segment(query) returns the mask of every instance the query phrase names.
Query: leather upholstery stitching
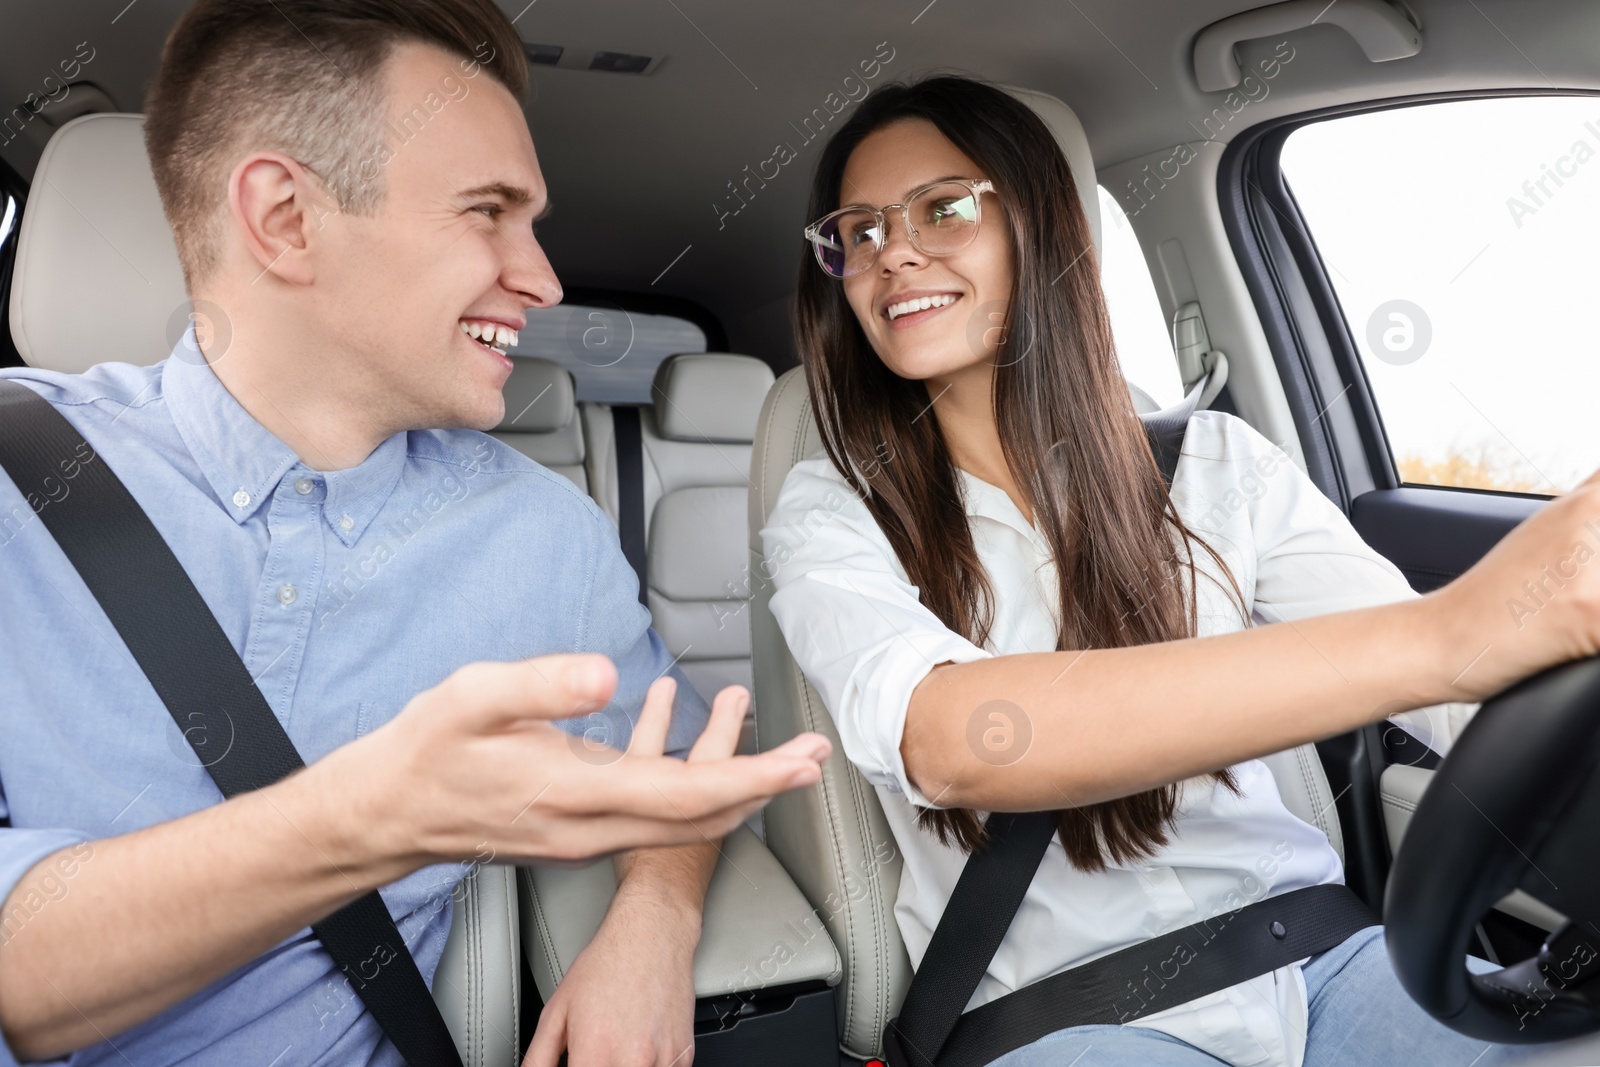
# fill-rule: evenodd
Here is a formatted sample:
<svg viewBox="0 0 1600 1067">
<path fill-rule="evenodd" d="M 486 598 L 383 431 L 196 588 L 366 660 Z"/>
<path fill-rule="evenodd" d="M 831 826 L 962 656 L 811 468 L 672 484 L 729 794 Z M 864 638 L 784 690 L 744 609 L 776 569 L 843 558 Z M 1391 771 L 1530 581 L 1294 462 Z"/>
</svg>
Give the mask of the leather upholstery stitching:
<svg viewBox="0 0 1600 1067">
<path fill-rule="evenodd" d="M 479 1032 L 483 1020 L 484 1002 L 481 980 L 483 933 L 479 908 L 477 872 L 471 874 L 471 884 L 462 895 L 463 927 L 467 934 L 467 965 L 465 979 L 468 988 L 463 992 L 466 1003 L 466 1024 L 464 1028 L 465 1064 L 478 1065 L 481 1061 L 477 1051 L 480 1045 Z"/>
<path fill-rule="evenodd" d="M 838 800 L 831 776 L 825 775 L 820 781 L 824 814 L 828 818 L 831 830 L 828 843 L 833 853 L 835 881 L 839 881 L 838 872 L 847 868 L 840 843 L 843 833 L 838 814 Z M 786 668 L 798 692 L 800 706 L 804 711 L 807 729 L 815 728 L 816 723 L 814 705 L 810 698 L 810 686 L 791 659 Z M 855 990 L 859 969 L 853 964 L 850 968 L 850 986 L 846 993 L 844 1033 L 847 1039 L 854 1025 L 855 1005 Z M 853 960 L 857 950 L 858 936 L 856 930 L 857 920 L 854 907 L 848 904 L 848 894 L 844 895 L 847 905 L 844 909 L 849 939 L 846 953 Z M 844 889 L 841 883 L 836 889 Z"/>
<path fill-rule="evenodd" d="M 874 988 L 871 993 L 871 1029 L 864 1037 L 867 1048 L 876 1051 L 882 1026 L 887 1021 L 889 989 L 886 921 L 894 921 L 883 913 L 881 876 L 874 865 L 868 874 L 872 937 L 870 944 L 858 932 L 863 918 L 845 893 L 845 943 L 842 947 L 840 966 L 849 970 L 849 986 L 845 989 L 843 1049 L 857 1056 L 851 1045 L 860 1043 L 853 1032 L 859 1024 L 857 987 L 870 967 Z M 818 784 L 822 810 L 831 830 L 827 843 L 833 854 L 835 883 L 847 866 L 842 844 L 845 802 L 854 813 L 866 841 L 872 836 L 861 781 L 847 763 L 842 770 L 823 775 Z M 757 493 L 762 521 L 766 520 L 776 496 L 768 493 L 769 482 L 781 489 L 772 469 L 773 438 L 781 429 L 772 415 L 780 410 L 788 391 L 804 378 L 798 373 L 782 378 L 771 396 L 759 448 L 762 459 Z M 810 686 L 784 646 L 782 665 L 806 729 L 815 730 L 819 723 L 817 704 Z M 801 404 L 790 441 L 788 468 L 805 458 L 805 442 L 812 415 L 808 396 Z"/>
<path fill-rule="evenodd" d="M 885 919 L 881 905 L 881 882 L 875 866 L 867 879 L 872 891 L 867 896 L 871 917 L 870 928 L 873 935 L 871 943 L 862 946 L 856 932 L 859 919 L 853 906 L 846 909 L 850 937 L 849 954 L 852 960 L 850 985 L 846 997 L 845 1038 L 850 1040 L 856 1023 L 860 967 L 855 965 L 863 947 L 868 951 L 873 976 L 872 1015 L 869 1021 L 868 1048 L 876 1049 L 878 1033 L 887 1019 L 888 982 Z M 870 821 L 867 817 L 860 781 L 847 764 L 842 770 L 844 788 L 864 839 L 870 839 Z M 831 788 L 824 792 L 824 808 L 833 829 L 830 841 L 838 871 L 847 867 L 839 842 L 843 840 L 838 799 Z M 808 396 L 802 403 L 796 419 L 790 454 L 790 468 L 805 458 L 806 431 L 813 417 Z M 810 685 L 790 658 L 787 665 L 792 680 L 797 683 L 808 728 L 815 729 L 817 718 Z M 801 380 L 802 375 L 796 375 L 790 382 Z"/>
<path fill-rule="evenodd" d="M 511 1040 L 514 1062 L 521 1048 L 520 1041 L 520 1000 L 527 992 L 520 987 L 520 970 L 518 964 L 520 957 L 520 932 L 516 909 L 516 888 L 514 871 L 507 868 L 500 868 L 503 892 L 507 895 L 504 915 L 507 931 L 506 943 L 511 949 L 508 960 L 510 984 L 512 995 Z"/>
<path fill-rule="evenodd" d="M 553 979 L 557 984 L 564 976 L 564 971 L 554 950 L 552 933 L 547 921 L 534 878 L 529 870 L 524 868 L 519 870 L 519 874 L 523 878 L 532 913 L 540 932 L 539 942 L 546 958 L 546 964 Z"/>
<path fill-rule="evenodd" d="M 763 521 L 770 513 L 766 490 L 767 483 L 766 468 L 771 452 L 771 442 L 773 427 L 770 416 L 772 412 L 777 410 L 783 396 L 794 379 L 788 378 L 780 381 L 766 413 L 769 417 L 766 421 L 760 453 L 762 457 L 762 477 L 760 478 L 759 501 Z"/>
<path fill-rule="evenodd" d="M 1297 746 L 1297 758 L 1302 766 L 1302 775 L 1308 784 L 1314 802 L 1318 807 L 1318 822 L 1331 844 L 1336 834 L 1338 838 L 1337 853 L 1343 863 L 1346 848 L 1335 804 L 1337 798 L 1331 795 L 1331 789 L 1322 787 L 1326 777 L 1319 777 L 1320 765 L 1312 751 L 1307 752 L 1307 745 Z"/>
<path fill-rule="evenodd" d="M 847 867 L 840 843 L 843 834 L 832 776 L 824 776 L 820 781 L 824 812 L 830 823 L 831 831 L 828 843 L 834 854 L 835 874 Z M 808 729 L 815 729 L 818 722 L 809 684 L 784 647 L 785 669 L 796 692 Z M 808 402 L 802 404 L 791 441 L 789 459 L 789 468 L 802 459 L 806 426 L 810 411 Z M 846 993 L 845 1036 L 849 1035 L 854 1026 L 856 974 L 858 968 L 850 966 L 851 984 Z M 850 944 L 845 951 L 853 959 L 857 950 L 856 918 L 854 907 L 846 907 L 845 912 Z M 798 374 L 784 382 L 784 392 L 803 376 Z M 774 403 L 775 410 L 782 399 L 781 391 Z M 846 770 L 846 789 L 852 789 Z"/>
<path fill-rule="evenodd" d="M 1303 746 L 1297 746 L 1294 751 L 1297 764 L 1305 784 L 1309 800 L 1318 806 L 1314 816 L 1317 825 L 1327 836 L 1328 830 L 1326 815 L 1326 806 L 1319 803 L 1322 799 L 1320 793 L 1316 788 L 1316 779 L 1312 776 L 1308 758 Z"/>
</svg>

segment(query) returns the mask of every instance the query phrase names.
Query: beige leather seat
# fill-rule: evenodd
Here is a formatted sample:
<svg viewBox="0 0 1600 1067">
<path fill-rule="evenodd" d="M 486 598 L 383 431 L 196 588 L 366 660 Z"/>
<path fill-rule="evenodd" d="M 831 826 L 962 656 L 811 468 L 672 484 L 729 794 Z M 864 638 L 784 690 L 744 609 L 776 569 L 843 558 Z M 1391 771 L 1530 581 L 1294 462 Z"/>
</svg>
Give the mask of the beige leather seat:
<svg viewBox="0 0 1600 1067">
<path fill-rule="evenodd" d="M 142 116 L 130 114 L 87 115 L 64 125 L 51 139 L 35 174 L 20 232 L 10 309 L 13 338 L 28 365 L 75 373 L 107 359 L 149 365 L 167 357 L 187 320 L 187 302 L 177 254 L 159 200 L 142 141 Z M 468 1067 L 512 1067 L 519 1062 L 518 1007 L 519 1000 L 518 925 L 513 870 L 501 867 L 481 867 L 458 888 L 451 930 L 434 982 L 434 994 Z M 95 313 L 84 314 L 83 297 L 93 293 Z"/>
<path fill-rule="evenodd" d="M 769 804 L 764 813 L 767 845 L 794 877 L 810 902 L 836 901 L 840 906 L 824 910 L 828 929 L 843 958 L 844 973 L 838 988 L 842 1048 L 861 1059 L 879 1055 L 883 1025 L 897 1013 L 912 973 L 893 913 L 902 862 L 873 789 L 846 759 L 832 717 L 791 658 L 769 607 L 773 587 L 758 566 L 751 612 L 760 745 L 773 747 L 806 730 L 827 735 L 835 746 L 818 788 L 784 794 Z M 779 377 L 763 408 L 752 460 L 749 537 L 752 560 L 762 558 L 760 534 L 791 466 L 821 449 L 800 368 Z M 1267 759 L 1288 809 L 1325 832 L 1343 859 L 1343 845 L 1327 781 L 1313 746 L 1305 745 Z M 1080 122 L 1064 103 L 1043 94 L 1013 89 L 1048 122 L 1068 157 L 1098 246 L 1100 231 L 1094 169 Z"/>
<path fill-rule="evenodd" d="M 575 400 L 575 385 L 571 373 L 553 361 L 540 358 L 513 356 L 513 370 L 504 387 L 505 417 L 491 435 L 549 469 L 569 479 L 582 491 L 589 492 L 589 481 L 584 463 L 586 452 L 583 432 Z"/>
<path fill-rule="evenodd" d="M 751 444 L 762 402 L 774 378 L 768 365 L 748 356 L 712 353 L 677 355 L 664 362 L 654 379 L 654 406 L 641 411 L 649 603 L 655 627 L 699 691 L 709 699 L 726 683 L 751 684 L 746 540 Z M 750 827 L 741 827 L 721 842 L 721 856 L 709 889 L 693 973 L 697 998 L 756 1000 L 778 988 L 837 983 L 842 971 L 839 955 L 824 929 L 821 904 L 814 908 Z M 599 927 L 617 887 L 612 861 L 604 860 L 580 868 L 530 867 L 521 872 L 524 950 L 539 992 L 546 1001 Z M 591 493 L 615 522 L 618 512 L 615 436 L 610 405 L 581 404 Z"/>
<path fill-rule="evenodd" d="M 647 596 L 655 627 L 687 677 L 707 701 L 728 684 L 752 686 L 749 619 L 749 562 L 745 536 L 751 445 L 763 401 L 774 379 L 768 364 L 749 356 L 721 352 L 674 355 L 662 363 L 652 384 L 653 405 L 641 410 L 648 580 Z M 592 495 L 615 521 L 619 515 L 615 435 L 609 405 L 585 405 Z"/>
</svg>

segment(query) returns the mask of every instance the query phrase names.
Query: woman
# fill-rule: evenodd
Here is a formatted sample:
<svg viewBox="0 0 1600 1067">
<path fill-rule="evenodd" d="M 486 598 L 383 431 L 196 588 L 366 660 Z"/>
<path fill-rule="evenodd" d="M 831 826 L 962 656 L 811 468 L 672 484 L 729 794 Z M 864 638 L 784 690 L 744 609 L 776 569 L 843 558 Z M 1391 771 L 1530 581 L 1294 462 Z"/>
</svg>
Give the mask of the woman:
<svg viewBox="0 0 1600 1067">
<path fill-rule="evenodd" d="M 1536 670 L 1597 650 L 1597 577 L 1585 573 L 1518 629 L 1502 606 L 1542 564 L 1568 553 L 1600 508 L 1594 478 L 1542 510 L 1454 584 L 1421 598 L 1288 459 L 1239 418 L 1211 411 L 1192 416 L 1171 492 L 1164 485 L 1118 367 L 1085 217 L 1066 160 L 1042 121 L 1006 92 L 968 79 L 941 77 L 879 90 L 837 131 L 818 164 L 798 296 L 797 335 L 826 452 L 793 468 L 762 537 L 776 586 L 771 607 L 801 668 L 825 699 L 849 757 L 876 788 L 905 861 L 895 915 L 917 965 L 990 811 L 1056 811 L 1058 831 L 969 1009 L 1063 969 L 1263 898 L 1344 878 L 1326 834 L 1288 813 L 1260 757 L 1390 716 L 1442 753 L 1477 702 Z M 1123 1026 L 1062 1029 L 996 1061 L 1006 1067 L 1087 1064 L 1478 1064 L 1525 1062 L 1530 1050 L 1471 1041 L 1431 1020 L 1398 988 L 1377 925 L 1318 955 Z"/>
</svg>

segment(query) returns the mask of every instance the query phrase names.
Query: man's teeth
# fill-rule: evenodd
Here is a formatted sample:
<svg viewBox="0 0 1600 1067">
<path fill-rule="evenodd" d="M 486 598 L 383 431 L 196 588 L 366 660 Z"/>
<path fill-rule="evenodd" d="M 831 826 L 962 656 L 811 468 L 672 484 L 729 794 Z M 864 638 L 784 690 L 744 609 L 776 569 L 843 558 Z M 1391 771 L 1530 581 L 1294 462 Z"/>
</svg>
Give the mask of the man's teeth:
<svg viewBox="0 0 1600 1067">
<path fill-rule="evenodd" d="M 462 332 L 488 346 L 503 349 L 515 346 L 518 342 L 518 332 L 498 323 L 474 320 L 460 320 L 459 325 Z"/>
<path fill-rule="evenodd" d="M 959 298 L 956 294 L 941 294 L 934 296 L 926 296 L 889 305 L 887 309 L 887 315 L 891 321 L 903 315 L 930 308 L 947 306 Z"/>
</svg>

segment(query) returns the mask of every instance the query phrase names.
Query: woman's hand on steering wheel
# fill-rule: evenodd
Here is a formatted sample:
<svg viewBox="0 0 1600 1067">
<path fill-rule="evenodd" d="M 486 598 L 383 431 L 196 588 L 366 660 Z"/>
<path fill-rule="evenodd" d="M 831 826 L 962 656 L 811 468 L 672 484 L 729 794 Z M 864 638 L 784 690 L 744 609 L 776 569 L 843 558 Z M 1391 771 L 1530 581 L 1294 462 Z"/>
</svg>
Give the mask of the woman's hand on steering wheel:
<svg viewBox="0 0 1600 1067">
<path fill-rule="evenodd" d="M 1505 537 L 1475 565 L 1450 584 L 1428 595 L 1436 601 L 1440 620 L 1454 633 L 1461 652 L 1460 673 L 1453 684 L 1466 691 L 1462 700 L 1483 700 L 1528 675 L 1563 662 L 1600 654 L 1600 473 L 1599 469 L 1571 491 L 1552 500 Z"/>
</svg>

